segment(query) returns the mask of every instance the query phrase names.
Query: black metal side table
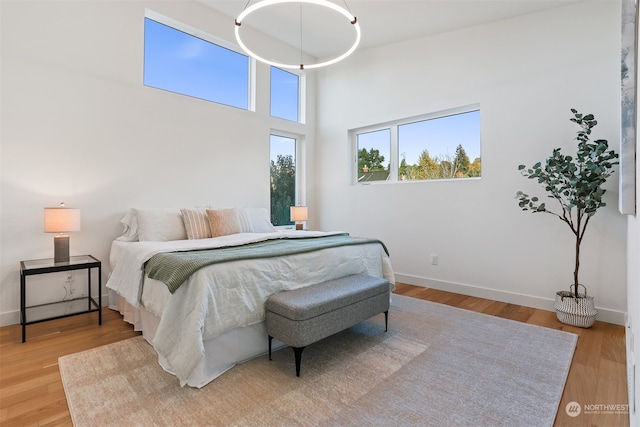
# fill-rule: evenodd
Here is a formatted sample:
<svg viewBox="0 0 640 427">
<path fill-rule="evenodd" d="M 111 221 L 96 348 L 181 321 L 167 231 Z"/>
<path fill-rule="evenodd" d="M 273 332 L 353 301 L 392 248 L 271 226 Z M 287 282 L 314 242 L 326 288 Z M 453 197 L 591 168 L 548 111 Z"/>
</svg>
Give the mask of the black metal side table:
<svg viewBox="0 0 640 427">
<path fill-rule="evenodd" d="M 71 256 L 69 262 L 54 262 L 54 258 L 20 261 L 20 288 L 21 310 L 22 342 L 26 342 L 26 326 L 31 324 L 97 311 L 98 313 L 98 324 L 102 325 L 102 315 L 101 310 L 102 304 L 101 277 L 102 279 L 101 265 L 101 261 L 91 255 L 83 255 L 79 256 Z M 51 273 L 78 270 L 85 269 L 88 271 L 87 282 L 87 296 L 42 304 L 27 306 L 26 301 L 26 280 L 27 276 Z M 55 311 L 56 306 L 60 306 L 65 307 L 68 303 L 77 301 L 87 301 L 87 309 L 78 311 L 66 312 L 63 314 L 45 317 L 30 321 L 27 320 L 27 310 L 35 311 L 36 309 L 44 307 L 51 307 Z M 91 275 L 93 267 L 98 269 L 98 300 L 96 301 L 91 292 Z"/>
</svg>

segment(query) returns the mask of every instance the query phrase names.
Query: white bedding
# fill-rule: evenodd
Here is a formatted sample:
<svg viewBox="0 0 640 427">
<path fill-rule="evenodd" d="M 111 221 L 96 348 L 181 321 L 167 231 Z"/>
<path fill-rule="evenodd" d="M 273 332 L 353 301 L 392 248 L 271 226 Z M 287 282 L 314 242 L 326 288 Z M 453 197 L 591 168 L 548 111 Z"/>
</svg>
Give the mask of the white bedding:
<svg viewBox="0 0 640 427">
<path fill-rule="evenodd" d="M 121 241 L 119 247 L 119 255 L 106 287 L 113 290 L 126 299 L 128 303 L 136 307 L 140 304 L 144 274 L 144 263 L 154 255 L 159 253 L 224 247 L 255 242 L 284 237 L 305 237 L 299 233 L 295 234 L 290 232 L 260 233 L 241 233 L 205 239 L 158 241 L 148 241 L 130 242 L 123 247 Z M 326 234 L 319 232 L 312 232 L 316 234 Z"/>
<path fill-rule="evenodd" d="M 190 376 L 204 358 L 204 342 L 234 329 L 256 324 L 264 321 L 264 302 L 268 296 L 278 291 L 298 288 L 356 273 L 384 277 L 391 282 L 395 282 L 389 259 L 381 245 L 376 243 L 338 247 L 290 256 L 229 262 L 211 265 L 197 271 L 171 296 L 165 284 L 144 277 L 144 263 L 156 253 L 229 246 L 283 237 L 304 237 L 335 234 L 329 233 L 291 230 L 273 233 L 243 233 L 209 239 L 156 242 L 131 242 L 114 244 L 111 259 L 116 264 L 106 286 L 125 298 L 128 303 L 136 307 L 142 306 L 160 319 L 153 343 L 164 368 L 178 377 L 182 386 L 186 384 Z"/>
</svg>

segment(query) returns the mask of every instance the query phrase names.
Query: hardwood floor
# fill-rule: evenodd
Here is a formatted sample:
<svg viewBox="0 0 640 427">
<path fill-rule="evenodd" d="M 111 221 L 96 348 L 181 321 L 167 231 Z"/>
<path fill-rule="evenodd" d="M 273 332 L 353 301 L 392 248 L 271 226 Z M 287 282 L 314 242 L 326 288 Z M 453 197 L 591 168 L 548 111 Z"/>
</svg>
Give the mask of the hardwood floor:
<svg viewBox="0 0 640 427">
<path fill-rule="evenodd" d="M 103 309 L 103 326 L 97 326 L 97 314 L 93 313 L 27 326 L 27 343 L 21 343 L 21 329 L 19 324 L 0 328 L 0 426 L 55 426 L 72 425 L 57 364 L 58 357 L 118 341 L 138 335 L 129 324 L 125 323 L 119 314 L 108 309 Z M 505 303 L 403 284 L 396 284 L 396 293 L 496 316 L 574 333 L 579 337 L 565 389 L 559 407 L 555 426 L 629 426 L 629 418 L 626 412 L 616 414 L 606 413 L 605 405 L 627 405 L 625 338 L 625 327 L 599 322 L 589 329 L 576 328 L 557 322 L 554 313 Z M 582 413 L 575 417 L 570 417 L 564 409 L 572 401 L 582 405 Z"/>
<path fill-rule="evenodd" d="M 103 324 L 98 326 L 97 313 L 90 313 L 27 326 L 27 341 L 21 344 L 21 326 L 15 325 L 0 328 L 0 425 L 4 427 L 13 426 L 72 426 L 71 420 L 58 368 L 58 357 L 71 354 L 126 339 L 138 335 L 129 324 L 123 321 L 120 314 L 107 308 L 103 308 Z"/>
<path fill-rule="evenodd" d="M 621 326 L 597 321 L 590 329 L 583 329 L 559 323 L 554 312 L 541 310 L 505 303 L 404 284 L 396 284 L 396 293 L 496 316 L 540 326 L 574 333 L 579 336 L 573 359 L 554 425 L 559 426 L 587 426 L 618 427 L 629 426 L 628 412 L 624 410 L 617 414 L 608 413 L 601 405 L 627 405 L 625 328 Z M 565 409 L 570 402 L 580 403 L 583 412 L 574 417 L 568 415 Z"/>
</svg>

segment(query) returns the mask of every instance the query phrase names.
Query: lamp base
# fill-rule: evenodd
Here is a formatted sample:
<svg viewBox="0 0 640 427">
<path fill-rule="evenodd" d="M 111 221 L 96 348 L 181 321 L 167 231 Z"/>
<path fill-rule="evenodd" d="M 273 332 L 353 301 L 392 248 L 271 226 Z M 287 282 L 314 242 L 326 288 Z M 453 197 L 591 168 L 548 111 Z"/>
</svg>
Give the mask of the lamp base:
<svg viewBox="0 0 640 427">
<path fill-rule="evenodd" d="M 69 235 L 58 235 L 54 237 L 54 263 L 63 262 L 69 262 Z"/>
<path fill-rule="evenodd" d="M 300 221 L 299 223 L 296 223 L 296 230 L 303 230 L 303 225 Z"/>
</svg>

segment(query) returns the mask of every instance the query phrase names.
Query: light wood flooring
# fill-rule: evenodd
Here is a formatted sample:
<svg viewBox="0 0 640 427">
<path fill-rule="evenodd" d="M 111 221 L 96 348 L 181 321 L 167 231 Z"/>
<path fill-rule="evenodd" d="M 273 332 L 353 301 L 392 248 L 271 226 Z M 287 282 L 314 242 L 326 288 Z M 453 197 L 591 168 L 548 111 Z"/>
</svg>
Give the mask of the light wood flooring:
<svg viewBox="0 0 640 427">
<path fill-rule="evenodd" d="M 129 324 L 125 323 L 117 312 L 103 308 L 103 326 L 97 326 L 97 313 L 91 313 L 27 326 L 27 343 L 21 343 L 21 329 L 19 324 L 0 328 L 0 425 L 4 427 L 13 426 L 55 426 L 72 425 L 57 364 L 59 357 L 132 337 L 138 335 Z M 594 405 L 627 405 L 625 339 L 625 327 L 599 322 L 589 329 L 576 328 L 559 323 L 552 312 L 404 284 L 397 284 L 396 293 L 496 316 L 560 330 L 576 333 L 579 337 L 565 389 L 558 410 L 555 426 L 629 426 L 628 414 L 607 414 Z M 577 402 L 583 405 L 591 405 L 592 413 L 569 417 L 564 408 L 571 402 Z"/>
</svg>

